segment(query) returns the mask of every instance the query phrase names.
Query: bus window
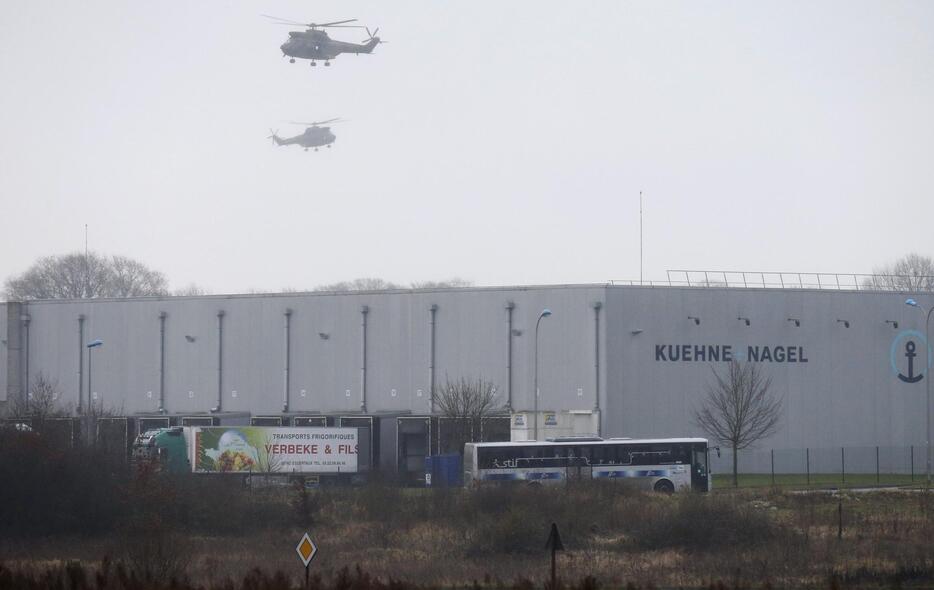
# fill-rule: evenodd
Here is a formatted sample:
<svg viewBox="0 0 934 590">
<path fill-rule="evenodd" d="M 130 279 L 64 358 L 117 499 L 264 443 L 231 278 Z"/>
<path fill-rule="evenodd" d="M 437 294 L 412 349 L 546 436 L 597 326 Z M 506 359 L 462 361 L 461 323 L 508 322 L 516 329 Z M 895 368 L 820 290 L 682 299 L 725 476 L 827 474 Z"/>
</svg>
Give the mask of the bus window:
<svg viewBox="0 0 934 590">
<path fill-rule="evenodd" d="M 673 462 L 687 464 L 691 462 L 690 449 L 690 445 L 686 443 L 673 445 L 671 447 L 672 458 Z"/>
<path fill-rule="evenodd" d="M 580 456 L 583 460 L 584 464 L 588 465 L 593 463 L 593 459 L 594 445 L 588 445 L 580 447 Z"/>
</svg>

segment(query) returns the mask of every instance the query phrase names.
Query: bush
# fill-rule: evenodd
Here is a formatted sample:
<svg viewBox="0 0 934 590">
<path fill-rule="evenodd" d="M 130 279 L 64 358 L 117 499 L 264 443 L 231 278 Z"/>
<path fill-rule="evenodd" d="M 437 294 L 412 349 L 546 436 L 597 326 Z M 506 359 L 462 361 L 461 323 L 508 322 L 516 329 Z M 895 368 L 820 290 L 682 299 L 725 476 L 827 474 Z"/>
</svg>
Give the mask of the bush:
<svg viewBox="0 0 934 590">
<path fill-rule="evenodd" d="M 116 464 L 104 453 L 95 449 L 53 449 L 45 438 L 37 434 L 0 428 L 0 503 L 0 528 L 8 533 L 38 536 L 64 532 L 91 533 L 110 530 L 122 515 L 121 492 L 122 466 Z"/>
<path fill-rule="evenodd" d="M 646 498 L 638 516 L 630 521 L 630 532 L 636 545 L 644 549 L 681 548 L 698 551 L 706 551 L 725 547 L 742 548 L 761 546 L 784 536 L 790 536 L 791 532 L 775 521 L 763 510 L 754 507 L 747 503 L 737 503 L 728 497 L 694 494 L 685 494 L 680 496 Z"/>
</svg>

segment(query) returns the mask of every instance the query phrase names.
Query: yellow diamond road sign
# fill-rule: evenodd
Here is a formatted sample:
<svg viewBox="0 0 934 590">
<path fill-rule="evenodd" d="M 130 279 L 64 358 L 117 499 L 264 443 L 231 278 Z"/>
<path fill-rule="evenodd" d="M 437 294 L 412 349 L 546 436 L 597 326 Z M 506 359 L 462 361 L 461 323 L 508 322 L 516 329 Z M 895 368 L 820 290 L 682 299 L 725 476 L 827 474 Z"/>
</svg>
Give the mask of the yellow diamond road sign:
<svg viewBox="0 0 934 590">
<path fill-rule="evenodd" d="M 305 567 L 308 567 L 309 564 L 315 556 L 317 552 L 317 547 L 306 531 L 296 548 L 296 550 Z"/>
</svg>

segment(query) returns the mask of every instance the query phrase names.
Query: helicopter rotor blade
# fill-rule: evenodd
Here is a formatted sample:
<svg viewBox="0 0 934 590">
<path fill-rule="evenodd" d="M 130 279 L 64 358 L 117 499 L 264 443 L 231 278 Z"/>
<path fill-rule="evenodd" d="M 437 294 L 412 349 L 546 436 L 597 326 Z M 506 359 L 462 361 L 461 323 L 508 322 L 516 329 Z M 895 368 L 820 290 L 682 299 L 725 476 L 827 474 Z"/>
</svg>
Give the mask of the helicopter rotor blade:
<svg viewBox="0 0 934 590">
<path fill-rule="evenodd" d="M 299 26 L 311 28 L 336 27 L 337 28 L 364 28 L 359 25 L 347 25 L 344 23 L 356 22 L 358 19 L 349 19 L 341 21 L 336 21 L 328 23 L 304 23 L 271 15 L 261 14 L 261 16 L 278 21 L 272 24 Z"/>
<path fill-rule="evenodd" d="M 313 122 L 309 122 L 289 121 L 289 123 L 293 124 L 310 126 L 314 126 L 321 125 L 329 123 L 341 122 L 345 120 L 339 118 L 333 118 L 328 120 Z"/>
<path fill-rule="evenodd" d="M 279 17 L 274 16 L 265 14 L 261 14 L 261 16 L 271 19 L 282 21 L 274 24 L 284 24 L 302 26 L 306 26 L 304 23 L 293 21 Z"/>
<path fill-rule="evenodd" d="M 348 20 L 336 21 L 328 23 L 313 24 L 309 26 L 328 27 L 342 25 L 346 23 L 355 22 L 358 20 L 356 19 L 346 19 Z"/>
</svg>

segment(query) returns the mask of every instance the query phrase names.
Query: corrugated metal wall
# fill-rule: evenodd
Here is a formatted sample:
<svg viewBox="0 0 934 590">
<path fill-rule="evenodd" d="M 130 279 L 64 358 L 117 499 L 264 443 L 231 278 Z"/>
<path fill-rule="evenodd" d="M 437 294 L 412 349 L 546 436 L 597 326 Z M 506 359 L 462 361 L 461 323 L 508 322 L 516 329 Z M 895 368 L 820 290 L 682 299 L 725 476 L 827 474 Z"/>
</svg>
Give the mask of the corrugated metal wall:
<svg viewBox="0 0 934 590">
<path fill-rule="evenodd" d="M 924 441 L 925 380 L 908 384 L 897 378 L 897 372 L 908 373 L 904 344 L 913 338 L 918 354 L 914 366 L 915 372 L 923 372 L 924 340 L 915 330 L 924 331 L 924 319 L 917 309 L 906 306 L 904 294 L 826 291 L 648 288 L 609 289 L 608 303 L 610 329 L 609 352 L 610 413 L 604 417 L 610 433 L 617 436 L 676 436 L 704 434 L 693 422 L 693 411 L 701 405 L 706 385 L 712 381 L 711 365 L 722 369 L 724 362 L 656 360 L 656 345 L 730 345 L 733 351 L 746 352 L 749 346 L 800 347 L 809 362 L 759 362 L 764 374 L 773 380 L 773 390 L 784 398 L 785 412 L 778 433 L 758 446 L 762 448 L 789 448 L 919 444 Z M 687 316 L 699 317 L 699 326 Z"/>
<path fill-rule="evenodd" d="M 363 312 L 366 305 L 366 413 L 427 415 L 430 397 L 431 306 L 435 306 L 435 380 L 482 377 L 494 382 L 503 405 L 507 394 L 508 302 L 513 302 L 512 367 L 513 410 L 532 410 L 535 322 L 544 307 L 554 314 L 542 320 L 540 335 L 540 411 L 594 410 L 597 386 L 595 304 L 600 302 L 599 365 L 601 419 L 604 436 L 680 436 L 702 434 L 692 420 L 712 377 L 709 359 L 687 361 L 656 357 L 656 346 L 730 346 L 737 356 L 749 346 L 799 348 L 808 362 L 761 362 L 761 366 L 785 401 L 785 414 L 778 433 L 759 447 L 790 448 L 924 444 L 925 380 L 907 383 L 896 376 L 908 373 L 907 342 L 916 348 L 912 375 L 924 374 L 923 316 L 898 294 L 792 290 L 579 286 L 526 288 L 179 298 L 125 301 L 38 302 L 23 306 L 30 317 L 30 374 L 41 371 L 59 382 L 65 400 L 73 407 L 77 402 L 79 353 L 78 316 L 85 315 L 84 340 L 102 339 L 105 345 L 93 351 L 92 391 L 107 407 L 129 414 L 157 411 L 159 404 L 160 313 L 165 313 L 165 409 L 173 415 L 209 412 L 218 402 L 218 312 L 223 311 L 223 375 L 221 398 L 223 411 L 273 416 L 282 412 L 285 381 L 285 313 L 290 310 L 289 411 L 307 414 L 359 414 L 363 400 Z M 87 356 L 85 352 L 83 380 L 87 392 Z M 17 376 L 7 374 L 2 381 L 15 385 Z M 934 304 L 934 297 L 920 297 L 922 305 Z"/>
<path fill-rule="evenodd" d="M 84 341 L 100 339 L 105 343 L 91 352 L 91 388 L 88 392 L 87 349 L 84 356 L 83 389 L 95 402 L 125 413 L 155 412 L 159 407 L 160 314 L 165 312 L 165 409 L 173 415 L 208 411 L 216 406 L 218 393 L 218 312 L 223 312 L 221 403 L 223 411 L 273 414 L 282 412 L 285 382 L 285 313 L 290 310 L 289 408 L 291 412 L 314 413 L 360 412 L 363 401 L 363 309 L 366 305 L 366 412 L 429 412 L 430 307 L 435 304 L 435 386 L 449 379 L 482 377 L 493 382 L 504 405 L 507 393 L 507 302 L 513 301 L 513 408 L 530 409 L 534 401 L 531 396 L 535 321 L 542 308 L 551 307 L 553 316 L 542 321 L 540 340 L 540 384 L 542 409 L 592 408 L 594 383 L 592 303 L 606 295 L 602 287 L 558 287 L 523 289 L 481 289 L 375 293 L 177 298 L 123 301 L 38 302 L 27 305 L 31 319 L 30 374 L 42 371 L 59 382 L 65 400 L 73 407 L 77 406 L 79 357 L 78 316 L 84 314 Z"/>
</svg>

